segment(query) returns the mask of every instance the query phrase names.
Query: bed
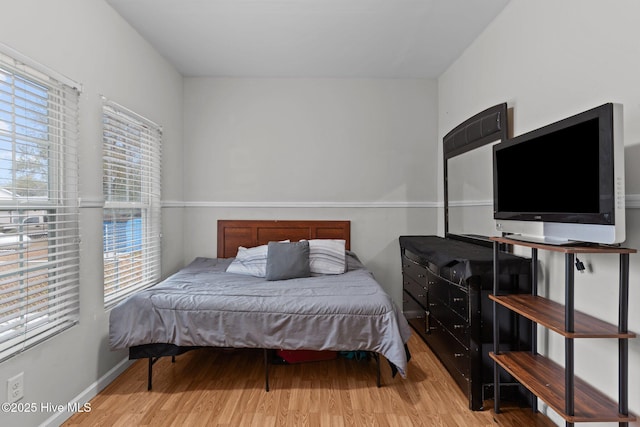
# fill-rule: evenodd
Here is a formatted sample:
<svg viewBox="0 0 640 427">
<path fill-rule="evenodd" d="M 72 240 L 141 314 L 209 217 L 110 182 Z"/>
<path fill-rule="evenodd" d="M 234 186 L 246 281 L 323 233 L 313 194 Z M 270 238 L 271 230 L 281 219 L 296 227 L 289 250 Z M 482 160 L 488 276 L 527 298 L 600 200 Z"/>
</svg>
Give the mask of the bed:
<svg viewBox="0 0 640 427">
<path fill-rule="evenodd" d="M 111 310 L 109 325 L 109 340 L 111 350 L 129 349 L 129 359 L 147 358 L 149 362 L 148 389 L 152 387 L 152 365 L 161 357 L 178 355 L 190 350 L 203 347 L 264 348 L 265 388 L 269 391 L 269 363 L 268 350 L 306 350 L 363 351 L 372 354 L 378 365 L 377 383 L 380 387 L 380 355 L 384 356 L 392 367 L 392 372 L 405 377 L 409 354 L 406 344 L 411 332 L 406 320 L 394 303 L 350 249 L 350 221 L 285 221 L 219 220 L 218 225 L 217 258 L 198 258 L 182 269 L 161 282 L 126 299 Z M 313 274 L 288 278 L 289 270 L 298 268 L 303 262 L 293 262 L 300 252 L 311 246 L 310 264 L 320 260 L 317 249 L 338 242 L 343 243 L 344 263 L 342 273 L 328 270 L 333 265 L 323 265 Z M 266 277 L 235 273 L 230 264 L 238 265 L 248 252 L 262 250 L 266 247 L 269 254 Z M 274 261 L 278 251 L 297 251 L 283 253 L 283 261 L 292 263 L 284 269 Z"/>
</svg>

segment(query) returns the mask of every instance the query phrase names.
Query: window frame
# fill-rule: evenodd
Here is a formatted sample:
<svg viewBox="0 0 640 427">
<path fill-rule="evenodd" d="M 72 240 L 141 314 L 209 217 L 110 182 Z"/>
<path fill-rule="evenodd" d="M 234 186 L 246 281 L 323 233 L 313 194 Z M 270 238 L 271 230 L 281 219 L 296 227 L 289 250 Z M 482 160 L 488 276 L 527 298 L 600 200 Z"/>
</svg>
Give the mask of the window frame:
<svg viewBox="0 0 640 427">
<path fill-rule="evenodd" d="M 159 125 L 119 104 L 103 97 L 103 194 L 104 198 L 103 221 L 103 252 L 104 298 L 105 309 L 109 309 L 127 297 L 158 282 L 161 275 L 161 167 L 162 129 Z M 125 267 L 120 271 L 120 263 Z"/>
<path fill-rule="evenodd" d="M 0 183 L 4 196 L 0 203 L 0 216 L 10 220 L 17 214 L 17 223 L 2 222 L 4 241 L 18 240 L 16 246 L 3 244 L 0 253 L 0 361 L 7 359 L 70 328 L 79 322 L 79 261 L 80 253 L 78 188 L 79 97 L 82 86 L 5 46 L 0 44 L 0 112 L 0 138 L 4 153 L 9 148 L 13 154 L 0 168 Z M 33 195 L 30 181 L 18 183 L 20 164 L 15 154 L 21 146 L 30 146 L 42 151 L 29 154 L 31 159 L 40 160 L 46 169 L 46 174 L 40 177 L 46 184 L 46 195 Z M 31 241 L 29 226 L 21 221 L 32 216 L 42 216 L 45 229 L 40 234 L 45 236 L 36 243 Z M 30 92 L 27 87 L 38 88 L 43 93 Z"/>
</svg>

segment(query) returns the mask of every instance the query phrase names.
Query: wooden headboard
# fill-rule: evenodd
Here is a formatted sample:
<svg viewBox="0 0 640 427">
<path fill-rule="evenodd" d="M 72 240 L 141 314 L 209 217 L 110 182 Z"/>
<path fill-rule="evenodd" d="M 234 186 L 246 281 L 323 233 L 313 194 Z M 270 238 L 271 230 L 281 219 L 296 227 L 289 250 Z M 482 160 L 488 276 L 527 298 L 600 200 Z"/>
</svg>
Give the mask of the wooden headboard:
<svg viewBox="0 0 640 427">
<path fill-rule="evenodd" d="M 218 220 L 217 258 L 228 258 L 236 256 L 238 246 L 251 247 L 266 244 L 270 241 L 276 241 L 285 240 L 298 241 L 302 239 L 344 239 L 346 249 L 350 249 L 350 221 L 317 220 Z"/>
</svg>

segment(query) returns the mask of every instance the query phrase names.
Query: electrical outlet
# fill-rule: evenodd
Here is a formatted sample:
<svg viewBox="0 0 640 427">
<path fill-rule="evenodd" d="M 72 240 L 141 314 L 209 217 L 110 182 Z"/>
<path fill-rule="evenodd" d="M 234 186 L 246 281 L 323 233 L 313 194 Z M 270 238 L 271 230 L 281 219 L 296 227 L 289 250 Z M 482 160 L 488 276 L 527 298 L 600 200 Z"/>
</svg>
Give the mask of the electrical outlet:
<svg viewBox="0 0 640 427">
<path fill-rule="evenodd" d="M 24 397 L 24 373 L 22 372 L 7 380 L 7 402 L 10 403 L 16 402 Z"/>
</svg>

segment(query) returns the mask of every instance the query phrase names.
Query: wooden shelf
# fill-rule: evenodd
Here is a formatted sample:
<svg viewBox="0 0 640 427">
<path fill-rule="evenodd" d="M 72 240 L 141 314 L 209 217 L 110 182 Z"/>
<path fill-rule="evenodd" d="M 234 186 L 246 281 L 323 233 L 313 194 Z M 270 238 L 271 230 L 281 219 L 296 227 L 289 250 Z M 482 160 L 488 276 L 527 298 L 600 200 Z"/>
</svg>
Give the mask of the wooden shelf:
<svg viewBox="0 0 640 427">
<path fill-rule="evenodd" d="M 503 237 L 490 237 L 490 240 L 502 243 L 527 247 L 551 251 L 557 252 L 578 254 L 595 253 L 628 254 L 636 253 L 637 249 L 626 248 L 614 246 L 590 245 L 580 245 L 574 246 L 566 245 L 553 245 L 516 240 Z"/>
<path fill-rule="evenodd" d="M 490 299 L 511 310 L 563 336 L 570 338 L 633 338 L 637 335 L 633 332 L 619 333 L 617 326 L 608 323 L 579 311 L 574 311 L 574 332 L 565 331 L 565 306 L 543 297 L 525 294 L 499 295 L 489 295 Z"/>
<path fill-rule="evenodd" d="M 565 374 L 564 368 L 552 361 L 540 355 L 534 355 L 528 352 L 513 352 L 501 353 L 497 355 L 491 352 L 489 356 L 503 368 L 512 375 L 524 386 L 546 403 L 564 419 L 570 423 L 585 422 L 631 422 L 636 420 L 635 416 L 631 415 L 626 416 L 618 413 L 618 404 L 602 393 L 579 378 L 574 378 L 575 403 L 573 416 L 565 413 L 565 386 L 564 382 Z"/>
</svg>

